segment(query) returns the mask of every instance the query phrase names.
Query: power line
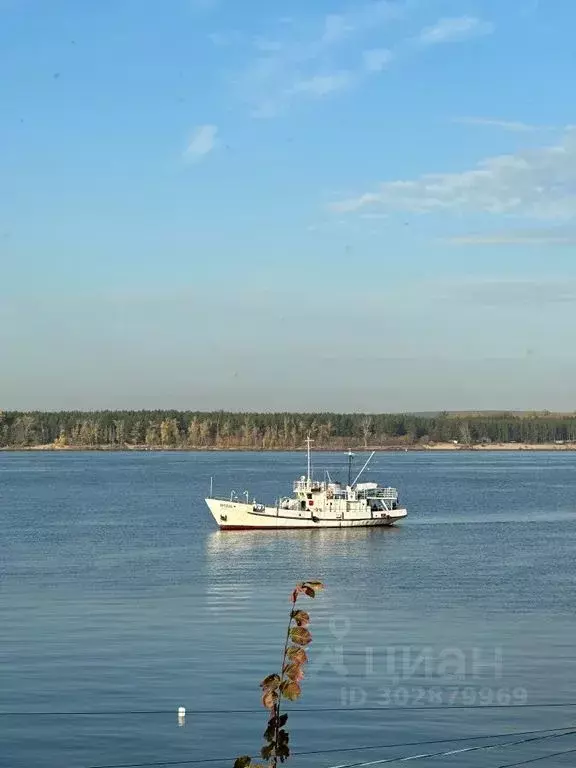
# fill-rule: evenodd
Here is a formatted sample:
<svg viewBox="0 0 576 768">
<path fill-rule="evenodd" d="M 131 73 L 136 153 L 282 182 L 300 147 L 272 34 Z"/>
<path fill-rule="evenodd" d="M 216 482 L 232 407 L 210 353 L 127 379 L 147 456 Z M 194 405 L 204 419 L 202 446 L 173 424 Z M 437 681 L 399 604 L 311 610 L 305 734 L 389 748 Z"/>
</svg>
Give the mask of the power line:
<svg viewBox="0 0 576 768">
<path fill-rule="evenodd" d="M 576 752 L 576 747 L 571 749 L 562 751 L 561 752 L 551 753 L 526 760 L 520 762 L 510 763 L 503 765 L 498 766 L 495 768 L 516 768 L 519 766 L 523 766 L 539 761 L 574 753 Z"/>
<path fill-rule="evenodd" d="M 552 739 L 576 734 L 576 731 L 572 729 L 563 733 L 558 733 L 522 739 L 517 741 L 511 741 L 503 742 L 491 745 L 485 745 L 466 747 L 444 751 L 390 758 L 386 758 L 367 762 L 359 762 L 342 764 L 335 766 L 331 766 L 331 768 L 367 768 L 371 766 L 410 761 L 417 759 L 425 759 L 437 757 L 445 757 L 477 751 L 497 749 L 520 745 L 532 742 L 536 742 L 548 739 Z M 502 766 L 499 768 L 512 768 L 512 766 Z"/>
<path fill-rule="evenodd" d="M 443 743 L 453 743 L 465 741 L 484 740 L 520 736 L 532 736 L 536 734 L 547 734 L 533 738 L 523 739 L 517 742 L 504 742 L 504 746 L 523 743 L 576 733 L 572 728 L 543 729 L 511 733 L 488 734 L 477 736 L 468 736 L 421 741 L 359 746 L 355 747 L 300 751 L 291 753 L 293 757 L 348 752 L 366 751 L 380 749 L 398 748 L 420 746 Z M 237 757 L 218 757 L 216 758 L 209 758 L 122 764 L 91 765 L 87 768 L 148 768 L 183 765 L 194 765 L 224 762 L 233 762 Z M 475 747 L 443 753 L 433 753 L 437 756 L 459 752 L 493 748 L 501 745 L 482 745 Z M 392 762 L 409 758 L 390 758 L 386 760 L 370 763 L 370 765 L 380 762 Z M 354 763 L 353 766 L 369 765 L 365 763 Z M 557 733 L 560 729 L 564 733 Z"/>
<path fill-rule="evenodd" d="M 550 735 L 536 737 L 536 740 L 558 736 L 568 735 L 563 733 L 559 734 L 551 733 L 559 730 L 566 731 L 566 728 L 546 729 L 542 729 L 531 731 L 508 733 L 503 733 L 479 736 L 470 736 L 410 742 L 406 742 L 395 744 L 376 745 L 345 748 L 337 748 L 299 752 L 294 752 L 292 756 L 319 754 L 325 754 L 345 752 L 368 751 L 374 749 L 408 747 L 430 745 L 430 744 L 453 743 L 465 741 L 484 740 L 518 736 L 531 736 L 545 733 Z M 473 749 L 482 749 L 487 748 L 486 746 L 480 746 Z M 518 743 L 533 740 L 530 738 Z M 576 732 L 570 729 L 569 733 Z"/>
<path fill-rule="evenodd" d="M 569 708 L 576 707 L 576 702 L 543 702 L 530 704 L 482 705 L 451 705 L 412 707 L 329 707 L 307 708 L 289 708 L 285 710 L 288 714 L 294 713 L 343 712 L 400 712 L 404 713 L 412 711 L 487 710 L 531 709 L 544 708 Z M 109 710 L 48 712 L 44 711 L 28 711 L 0 712 L 0 717 L 51 717 L 98 716 L 155 715 L 176 715 L 176 709 L 164 710 Z M 224 715 L 261 714 L 265 711 L 261 708 L 253 709 L 214 709 L 198 710 L 186 708 L 186 715 Z"/>
<path fill-rule="evenodd" d="M 347 749 L 335 749 L 327 750 L 321 749 L 314 752 L 298 752 L 293 754 L 326 754 L 330 752 L 353 752 L 362 750 L 398 747 L 416 747 L 428 744 L 445 744 L 449 742 L 474 741 L 489 739 L 496 739 L 515 736 L 522 736 L 537 733 L 542 733 L 542 731 L 520 731 L 516 733 L 502 733 L 489 736 L 462 736 L 456 739 L 436 739 L 432 741 L 415 741 L 402 744 L 384 744 L 378 747 L 351 747 Z M 550 733 L 545 736 L 537 736 L 517 741 L 507 741 L 500 744 L 482 744 L 476 747 L 465 747 L 444 752 L 435 752 L 428 755 L 419 755 L 419 757 L 440 757 L 446 755 L 459 754 L 463 752 L 473 752 L 484 749 L 491 749 L 502 746 L 506 747 L 518 744 L 525 744 L 530 741 L 540 741 L 544 739 L 554 739 L 560 736 L 569 736 L 576 732 L 572 729 L 564 733 Z M 340 766 L 334 766 L 331 768 L 351 768 L 362 765 L 376 765 L 380 763 L 408 760 L 415 760 L 414 756 L 397 757 L 374 761 L 369 763 L 352 763 Z"/>
</svg>

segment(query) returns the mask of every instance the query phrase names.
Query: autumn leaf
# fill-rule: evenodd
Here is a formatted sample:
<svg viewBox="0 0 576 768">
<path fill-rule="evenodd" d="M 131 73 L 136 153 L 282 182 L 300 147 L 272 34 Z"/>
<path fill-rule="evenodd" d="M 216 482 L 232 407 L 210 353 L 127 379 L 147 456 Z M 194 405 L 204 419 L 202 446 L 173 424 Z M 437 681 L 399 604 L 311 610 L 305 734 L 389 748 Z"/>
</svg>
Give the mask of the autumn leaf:
<svg viewBox="0 0 576 768">
<path fill-rule="evenodd" d="M 279 757 L 282 762 L 290 756 L 289 740 L 289 736 L 288 732 L 284 730 L 280 730 L 278 733 L 278 741 L 276 747 L 276 753 Z"/>
<path fill-rule="evenodd" d="M 261 757 L 266 760 L 269 760 L 273 753 L 274 753 L 275 745 L 273 744 L 268 744 L 264 746 L 263 746 L 261 750 Z"/>
<path fill-rule="evenodd" d="M 266 691 L 271 691 L 275 690 L 279 687 L 281 680 L 279 674 L 271 674 L 264 679 L 260 684 L 261 688 Z"/>
<path fill-rule="evenodd" d="M 265 708 L 270 709 L 274 709 L 276 703 L 278 699 L 278 695 L 276 691 L 272 691 L 268 690 L 264 694 L 262 698 L 262 703 Z"/>
<path fill-rule="evenodd" d="M 302 627 L 306 627 L 310 622 L 310 617 L 308 613 L 302 610 L 296 610 L 292 612 L 292 618 L 298 626 Z"/>
<path fill-rule="evenodd" d="M 295 646 L 290 646 L 287 650 L 287 657 L 292 661 L 299 664 L 303 664 L 307 662 L 308 658 L 306 653 L 303 648 Z"/>
<path fill-rule="evenodd" d="M 301 665 L 296 663 L 286 665 L 284 669 L 285 676 L 291 680 L 296 682 L 300 682 L 304 677 L 304 673 Z"/>
<path fill-rule="evenodd" d="M 299 586 L 300 591 L 307 595 L 309 597 L 313 598 L 316 596 L 316 592 L 322 590 L 324 587 L 323 583 L 318 581 L 308 581 L 302 582 Z"/>
<path fill-rule="evenodd" d="M 276 729 L 276 718 L 274 717 L 269 720 L 266 730 L 263 735 L 263 738 L 268 742 L 273 742 L 275 737 Z"/>
<path fill-rule="evenodd" d="M 267 741 L 273 741 L 277 728 L 283 728 L 286 724 L 288 720 L 288 714 L 284 713 L 278 717 L 275 714 L 269 719 L 266 730 L 263 735 Z"/>
<path fill-rule="evenodd" d="M 280 759 L 281 762 L 284 762 L 290 755 L 290 750 L 288 744 L 288 734 L 284 731 L 279 732 L 279 741 L 276 749 L 276 753 Z M 282 737 L 284 734 L 284 738 Z"/>
<path fill-rule="evenodd" d="M 299 594 L 303 594 L 304 592 L 304 588 L 303 584 L 298 584 L 293 591 L 291 597 L 292 602 L 295 604 Z"/>
<path fill-rule="evenodd" d="M 312 640 L 312 635 L 308 630 L 303 627 L 293 627 L 290 631 L 290 639 L 295 643 L 299 645 L 305 645 L 309 644 Z"/>
<path fill-rule="evenodd" d="M 281 687 L 281 692 L 284 697 L 290 701 L 294 701 L 298 699 L 301 693 L 301 689 L 298 683 L 293 681 L 287 682 L 285 681 Z"/>
<path fill-rule="evenodd" d="M 286 730 L 282 729 L 278 731 L 278 745 L 280 746 L 284 746 L 288 745 L 289 741 L 289 734 Z"/>
</svg>

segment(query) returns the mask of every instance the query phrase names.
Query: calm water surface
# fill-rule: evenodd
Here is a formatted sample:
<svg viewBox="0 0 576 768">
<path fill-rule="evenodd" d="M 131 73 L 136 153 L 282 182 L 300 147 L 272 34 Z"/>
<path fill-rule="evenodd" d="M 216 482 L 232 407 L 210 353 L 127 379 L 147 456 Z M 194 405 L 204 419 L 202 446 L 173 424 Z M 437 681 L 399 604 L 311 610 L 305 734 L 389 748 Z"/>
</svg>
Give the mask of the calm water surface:
<svg viewBox="0 0 576 768">
<path fill-rule="evenodd" d="M 128 454 L 4 454 L 0 456 L 0 766 L 8 768 L 68 768 L 226 757 L 259 750 L 266 713 L 190 714 L 184 728 L 177 727 L 176 710 L 182 704 L 190 710 L 258 709 L 258 681 L 277 667 L 291 586 L 301 578 L 321 578 L 329 588 L 309 607 L 313 615 L 311 661 L 300 706 L 338 708 L 342 711 L 290 715 L 294 751 L 405 742 L 574 725 L 576 708 L 458 709 L 454 706 L 576 701 L 576 454 L 398 454 L 377 456 L 372 475 L 399 487 L 410 516 L 398 529 L 365 531 L 217 532 L 203 502 L 212 474 L 219 490 L 249 491 L 267 501 L 290 491 L 291 480 L 303 472 L 303 455 L 158 453 Z M 424 761 L 426 766 L 489 768 L 576 747 L 576 735 L 516 747 Z M 319 768 L 428 751 L 419 747 L 294 757 L 294 768 Z M 345 457 L 318 455 L 316 466 L 345 476 Z M 576 764 L 576 753 L 540 763 L 551 768 Z M 168 710 L 167 714 L 111 714 L 110 710 Z M 354 705 L 375 708 L 370 712 L 352 711 Z M 422 713 L 424 705 L 447 707 Z M 100 712 L 98 716 L 53 713 Z"/>
</svg>

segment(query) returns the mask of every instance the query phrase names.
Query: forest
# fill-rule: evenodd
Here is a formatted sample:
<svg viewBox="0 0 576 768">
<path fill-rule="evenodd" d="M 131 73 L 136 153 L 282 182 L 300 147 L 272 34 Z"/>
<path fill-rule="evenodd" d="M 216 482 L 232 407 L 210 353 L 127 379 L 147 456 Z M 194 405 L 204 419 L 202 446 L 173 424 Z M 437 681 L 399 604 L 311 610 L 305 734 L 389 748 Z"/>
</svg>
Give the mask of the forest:
<svg viewBox="0 0 576 768">
<path fill-rule="evenodd" d="M 518 443 L 539 444 L 576 442 L 576 414 L 528 413 L 519 414 L 443 413 L 423 415 L 413 414 L 263 413 L 168 411 L 108 411 L 24 412 L 0 410 L 0 448 L 22 448 L 38 446 L 114 449 L 138 448 L 143 449 L 302 450 L 307 434 L 313 438 L 315 449 L 345 449 L 423 446 L 437 443 L 456 442 L 462 446 L 496 443 Z"/>
</svg>

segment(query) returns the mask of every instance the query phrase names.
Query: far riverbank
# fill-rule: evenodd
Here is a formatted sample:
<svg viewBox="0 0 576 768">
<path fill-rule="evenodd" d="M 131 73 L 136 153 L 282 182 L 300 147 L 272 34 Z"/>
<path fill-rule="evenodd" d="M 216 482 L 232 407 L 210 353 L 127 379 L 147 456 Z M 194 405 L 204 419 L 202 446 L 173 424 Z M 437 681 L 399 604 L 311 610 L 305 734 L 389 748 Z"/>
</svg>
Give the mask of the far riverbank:
<svg viewBox="0 0 576 768">
<path fill-rule="evenodd" d="M 0 447 L 1 452 L 19 452 L 23 451 L 36 452 L 92 452 L 96 451 L 115 452 L 148 452 L 153 451 L 176 452 L 260 452 L 283 453 L 296 452 L 297 448 L 275 448 L 247 446 L 231 447 L 209 446 L 167 446 L 129 445 L 64 445 L 51 443 L 44 445 L 20 446 L 10 446 Z M 456 452 L 461 451 L 484 452 L 507 451 L 576 451 L 576 443 L 541 443 L 537 444 L 521 443 L 498 443 L 465 445 L 450 443 L 431 443 L 427 444 L 401 445 L 352 446 L 352 450 L 358 452 L 412 452 L 443 451 Z M 315 452 L 340 452 L 345 449 L 340 447 L 316 445 Z"/>
</svg>

